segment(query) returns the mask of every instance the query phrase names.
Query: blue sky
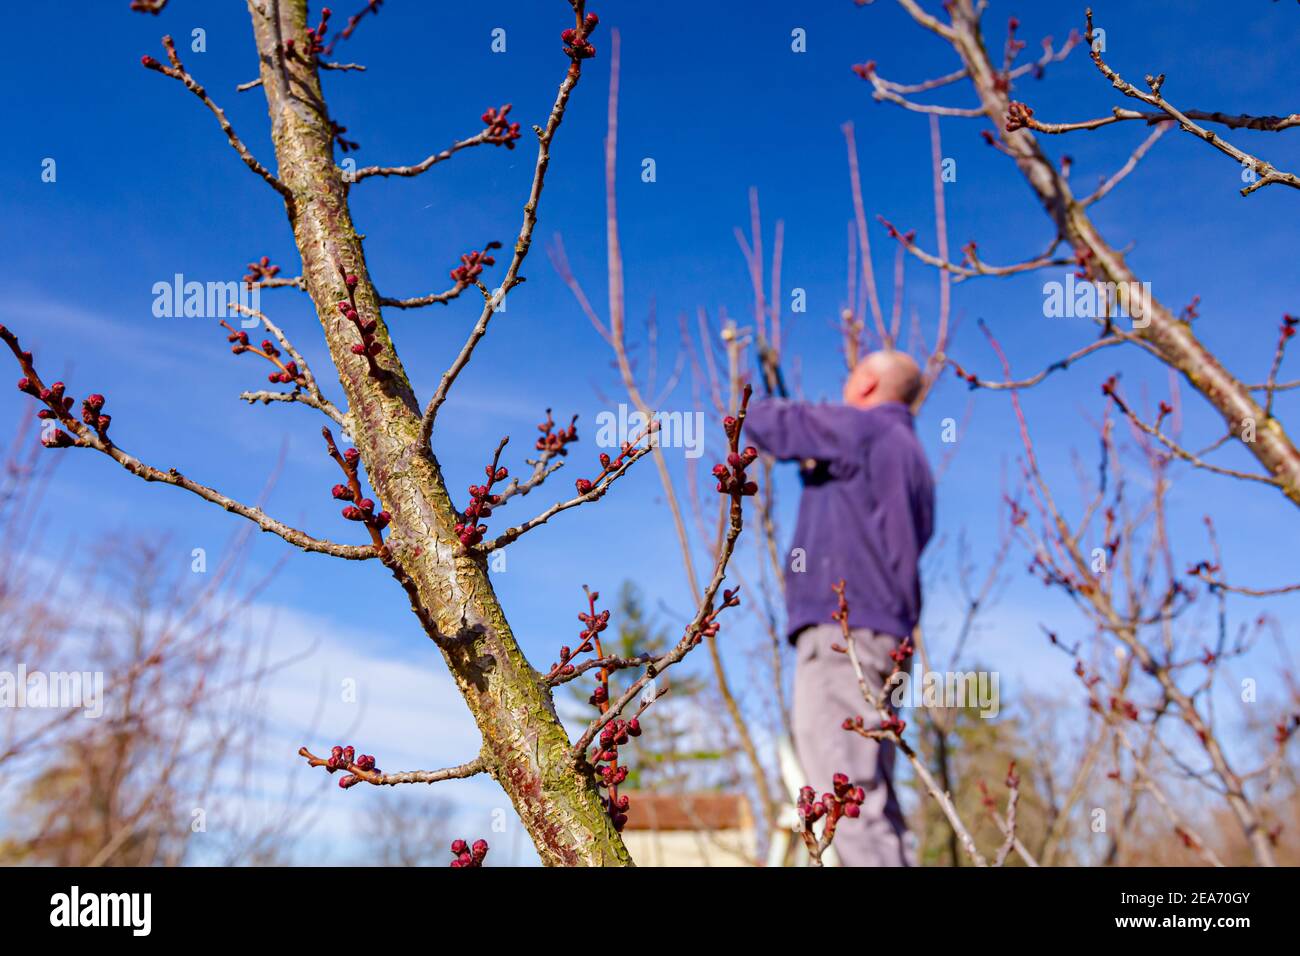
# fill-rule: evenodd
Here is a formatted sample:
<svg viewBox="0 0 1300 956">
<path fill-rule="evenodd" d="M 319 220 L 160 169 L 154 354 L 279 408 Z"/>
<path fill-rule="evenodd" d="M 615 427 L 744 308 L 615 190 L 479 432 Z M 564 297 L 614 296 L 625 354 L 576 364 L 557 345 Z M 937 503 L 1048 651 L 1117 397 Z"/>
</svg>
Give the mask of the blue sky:
<svg viewBox="0 0 1300 956">
<path fill-rule="evenodd" d="M 607 350 L 552 270 L 541 244 L 555 233 L 604 314 L 603 153 L 610 27 L 622 32 L 619 196 L 631 318 L 656 303 L 670 364 L 675 316 L 701 307 L 749 315 L 749 281 L 731 229 L 748 221 L 747 188 L 760 190 L 769 250 L 774 219 L 785 220 L 784 291 L 806 289 L 808 313 L 785 318 L 790 352 L 801 357 L 805 390 L 815 398 L 839 393 L 840 362 L 832 324 L 843 302 L 846 226 L 851 210 L 841 123 L 854 120 L 879 278 L 887 301 L 894 250 L 873 217 L 878 212 L 934 248 L 927 118 L 874 102 L 849 65 L 874 58 L 883 76 L 909 83 L 953 69 L 952 52 L 890 4 L 744 2 L 635 4 L 608 0 L 596 44 L 557 140 L 526 277 L 441 413 L 435 448 L 458 497 L 504 433 L 515 436 L 506 463 L 517 469 L 547 405 L 587 426 L 619 391 Z M 0 100 L 7 127 L 0 143 L 5 281 L 0 320 L 18 331 L 49 377 L 65 376 L 72 394 L 106 393 L 118 442 L 152 464 L 180 469 L 244 500 L 256 497 L 284 443 L 288 459 L 266 510 L 321 536 L 349 540 L 328 489 L 337 476 L 320 449 L 318 417 L 303 407 L 246 407 L 236 395 L 265 381 L 256 361 L 231 356 L 213 320 L 153 318 L 151 287 L 178 272 L 198 281 L 238 279 L 244 263 L 264 253 L 295 275 L 298 261 L 277 195 L 238 162 L 209 114 L 181 86 L 138 65 L 165 31 L 177 36 L 186 65 L 220 103 L 253 153 L 273 167 L 264 99 L 233 88 L 256 74 L 245 6 L 174 0 L 161 18 L 132 15 L 124 0 L 65 13 L 29 3 L 7 13 L 10 36 Z M 460 253 L 516 234 L 535 154 L 526 127 L 543 122 L 566 64 L 556 36 L 570 21 L 564 0 L 445 5 L 391 0 L 337 54 L 370 69 L 326 77 L 331 112 L 361 144 L 358 163 L 407 164 L 478 130 L 482 109 L 509 101 L 526 134 L 518 149 L 467 150 L 416 180 L 370 180 L 354 188 L 352 208 L 380 292 L 401 297 L 442 290 Z M 1189 137 L 1171 133 L 1095 213 L 1103 232 L 1168 306 L 1201 296 L 1199 334 L 1243 378 L 1264 379 L 1282 312 L 1300 310 L 1294 224 L 1300 197 L 1279 185 L 1242 200 L 1235 164 Z M 512 548 L 496 585 L 526 651 L 542 667 L 573 634 L 584 582 L 613 593 L 625 577 L 680 614 L 689 607 L 675 542 L 653 468 L 638 468 L 598 505 L 567 514 Z M 1294 4 L 1123 3 L 1094 3 L 1112 64 L 1127 77 L 1166 71 L 1165 96 L 1181 105 L 1234 112 L 1289 113 L 1300 77 Z M 266 600 L 303 625 L 286 629 L 277 650 L 322 633 L 327 646 L 298 680 L 391 666 L 450 695 L 441 665 L 381 567 L 295 555 Z M 170 531 L 186 564 L 192 547 L 218 548 L 237 519 L 173 489 L 147 487 L 98 456 L 65 452 L 46 526 L 49 549 L 129 528 Z M 1205 475 L 1185 475 L 1173 493 L 1175 534 L 1190 562 L 1204 556 L 1201 514 L 1216 516 L 1231 578 L 1266 586 L 1293 580 L 1300 516 L 1278 494 Z M 946 187 L 952 248 L 974 238 L 990 263 L 1032 257 L 1051 239 L 1048 221 L 1007 160 L 981 142 L 982 120 L 943 120 L 944 155 L 957 161 L 957 180 Z M 974 322 L 988 321 L 1024 375 L 1093 338 L 1087 321 L 1042 318 L 1042 275 L 957 285 L 953 308 L 962 325 L 949 354 L 982 373 L 996 368 Z M 1167 394 L 1166 370 L 1141 356 L 1109 352 L 1025 396 L 1042 459 L 1064 487 L 1072 487 L 1071 450 L 1091 463 L 1101 380 L 1118 370 L 1131 396 Z M 1001 471 L 1019 450 L 1006 398 L 982 393 L 939 497 L 940 534 L 967 533 L 978 557 L 994 548 Z M 978 656 L 1036 690 L 1072 687 L 1065 660 L 1043 650 L 1038 621 L 1079 629 L 1064 605 L 1022 574 L 1023 554 L 1011 552 L 1012 581 L 979 641 Z M 448 307 L 387 315 L 416 390 L 426 398 L 478 314 L 470 296 Z M 1079 51 L 1018 93 L 1049 121 L 1099 116 L 1121 100 Z M 419 766 L 462 761 L 473 748 L 473 727 L 453 697 L 418 746 L 400 736 L 401 714 L 361 719 Z M 1091 183 L 1117 169 L 1146 131 L 1119 126 L 1046 142 L 1050 154 L 1073 156 L 1075 182 Z M 1082 3 L 993 3 L 985 19 L 990 43 L 1000 44 L 1006 15 L 1017 14 L 1029 43 L 1082 26 Z M 268 290 L 261 301 L 338 395 L 308 300 L 292 290 Z M 947 380 L 917 424 L 934 459 L 942 418 L 962 419 L 969 393 Z M 1300 151 L 1286 135 L 1236 133 L 1233 141 L 1293 170 Z M 908 263 L 908 301 L 932 329 L 938 280 L 918 263 Z M 511 506 L 540 511 L 595 459 L 588 441 L 547 490 Z M 1189 430 L 1202 445 L 1219 436 L 1211 415 L 1184 389 Z M 470 826 L 500 800 L 478 783 L 459 785 Z M 257 543 L 253 559 L 269 565 L 287 546 L 270 538 Z M 945 584 L 936 582 L 930 622 L 942 634 Z M 0 417 L 14 418 L 26 398 L 0 390 Z M 191 29 L 206 30 L 206 53 L 186 52 Z M 933 101 L 970 106 L 960 85 Z M 507 30 L 507 52 L 490 52 L 491 30 Z M 807 53 L 791 52 L 792 29 L 807 30 Z M 43 159 L 57 161 L 57 182 L 41 182 Z M 1293 598 L 1268 605 L 1284 619 L 1297 608 Z M 655 159 L 656 182 L 640 181 L 644 158 Z M 1249 459 L 1234 449 L 1222 461 L 1245 467 Z M 1262 608 L 1232 602 L 1243 619 Z"/>
</svg>

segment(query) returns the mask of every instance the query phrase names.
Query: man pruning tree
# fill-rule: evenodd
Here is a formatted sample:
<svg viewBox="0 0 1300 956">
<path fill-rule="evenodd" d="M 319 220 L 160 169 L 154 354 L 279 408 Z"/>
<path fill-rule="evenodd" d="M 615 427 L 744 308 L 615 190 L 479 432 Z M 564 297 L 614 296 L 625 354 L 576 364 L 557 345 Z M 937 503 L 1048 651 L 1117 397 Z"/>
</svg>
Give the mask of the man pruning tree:
<svg viewBox="0 0 1300 956">
<path fill-rule="evenodd" d="M 832 616 L 838 605 L 833 586 L 843 579 L 852 616 L 854 645 L 867 677 L 878 691 L 894 665 L 890 655 L 918 624 L 921 605 L 918 559 L 933 530 L 934 491 L 932 474 L 914 431 L 911 405 L 921 389 L 921 373 L 915 361 L 903 352 L 884 350 L 869 354 L 852 370 L 843 388 L 843 403 L 815 404 L 773 397 L 751 404 L 746 425 L 747 437 L 761 450 L 779 459 L 802 461 L 803 492 L 785 580 L 788 636 L 796 647 L 793 727 L 796 751 L 809 783 L 820 791 L 829 788 L 833 774 L 842 772 L 867 792 L 858 817 L 841 820 L 834 843 L 845 866 L 899 866 L 916 864 L 893 783 L 894 745 L 843 732 L 839 727 L 846 717 L 864 715 L 865 704 L 849 656 L 831 649 L 844 638 Z M 768 370 L 768 383 L 782 392 L 776 370 Z"/>
</svg>

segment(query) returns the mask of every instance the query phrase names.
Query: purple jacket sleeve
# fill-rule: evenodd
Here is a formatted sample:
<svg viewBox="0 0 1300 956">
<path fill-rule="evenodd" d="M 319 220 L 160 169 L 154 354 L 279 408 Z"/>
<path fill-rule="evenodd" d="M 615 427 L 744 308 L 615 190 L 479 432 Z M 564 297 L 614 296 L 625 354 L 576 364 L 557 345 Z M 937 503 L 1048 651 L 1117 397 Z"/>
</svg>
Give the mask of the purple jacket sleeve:
<svg viewBox="0 0 1300 956">
<path fill-rule="evenodd" d="M 768 398 L 755 402 L 749 408 L 745 424 L 745 434 L 755 446 L 779 460 L 794 460 L 815 459 L 825 461 L 838 460 L 843 454 L 843 436 L 835 425 L 826 407 L 785 399 Z"/>
</svg>

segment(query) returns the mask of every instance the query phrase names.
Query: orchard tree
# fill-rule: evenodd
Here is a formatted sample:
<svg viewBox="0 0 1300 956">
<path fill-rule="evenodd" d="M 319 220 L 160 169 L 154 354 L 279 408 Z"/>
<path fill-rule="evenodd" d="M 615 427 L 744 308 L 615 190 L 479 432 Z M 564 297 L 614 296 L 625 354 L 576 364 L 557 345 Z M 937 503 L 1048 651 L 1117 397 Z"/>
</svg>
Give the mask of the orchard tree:
<svg viewBox="0 0 1300 956">
<path fill-rule="evenodd" d="M 355 147 L 328 107 L 321 75 L 355 69 L 330 58 L 335 45 L 380 11 L 380 0 L 371 0 L 336 33 L 328 7 L 310 13 L 306 0 L 248 0 L 259 75 L 242 89 L 260 88 L 268 106 L 275 164 L 254 157 L 209 92 L 184 64 L 171 37 L 162 38 L 164 57 L 142 56 L 142 66 L 180 84 L 212 113 L 238 158 L 280 196 L 301 260 L 301 274 L 285 278 L 267 258 L 250 264 L 248 286 L 297 288 L 311 298 L 346 402 L 338 405 L 325 396 L 313 371 L 279 327 L 260 311 L 237 303 L 231 307 L 265 327 L 267 338 L 257 344 L 242 327 L 227 326 L 232 352 L 268 362 L 271 390 L 244 393 L 247 402 L 299 402 L 327 416 L 323 450 L 339 464 L 340 482 L 331 490 L 362 542 L 341 544 L 294 528 L 181 472 L 144 463 L 117 443 L 133 423 L 113 424 L 106 396 L 91 393 L 77 403 L 64 382 L 47 382 L 13 330 L 0 329 L 23 372 L 19 388 L 39 402 L 46 447 L 98 451 L 141 479 L 185 490 L 308 552 L 344 560 L 380 562 L 392 573 L 426 634 L 438 648 L 483 737 L 481 750 L 458 766 L 432 771 L 382 772 L 373 757 L 340 746 L 321 759 L 303 747 L 304 758 L 335 773 L 342 786 L 411 784 L 489 773 L 506 792 L 544 863 L 552 865 L 631 865 L 619 832 L 626 821 L 627 799 L 616 792 L 628 769 L 618 761 L 618 747 L 638 733 L 629 705 L 648 706 L 647 684 L 718 630 L 718 612 L 739 602 L 734 590 L 722 590 L 727 563 L 742 526 L 741 500 L 755 491 L 744 470 L 756 454 L 741 444 L 747 392 L 724 422 L 729 463 L 717 467 L 717 489 L 727 503 L 726 542 L 680 638 L 663 653 L 616 659 L 599 655 L 599 633 L 609 621 L 591 592 L 578 647 L 561 649 L 559 662 L 541 672 L 525 658 L 487 575 L 490 556 L 564 511 L 600 499 L 655 443 L 653 424 L 607 455 L 575 482 L 575 492 L 532 518 L 488 529 L 501 509 L 543 483 L 577 435 L 573 425 L 557 431 L 548 414 L 528 477 L 513 480 L 501 462 L 507 439 L 502 439 L 467 498 L 452 497 L 433 449 L 439 411 L 511 292 L 520 285 L 538 218 L 552 147 L 587 62 L 596 56 L 597 15 L 581 0 L 570 0 L 572 25 L 557 24 L 556 56 L 563 72 L 549 117 L 535 127 L 536 159 L 521 225 L 496 288 L 489 289 L 480 274 L 495 263 L 494 245 L 464 255 L 447 291 L 414 299 L 388 299 L 376 291 L 349 207 L 349 192 L 375 177 L 419 175 L 463 150 L 487 144 L 512 149 L 525 137 L 507 105 L 483 113 L 484 129 L 411 166 L 341 167 L 336 156 Z M 418 399 L 391 339 L 383 309 L 425 307 L 477 291 L 483 308 L 458 354 L 427 401 Z M 553 688 L 594 670 L 598 717 L 572 742 L 556 713 Z M 480 866 L 487 846 L 456 841 L 452 865 Z M 616 669 L 640 669 L 614 700 L 608 694 L 608 676 Z M 134 0 L 132 9 L 157 16 L 168 0 Z M 330 426 L 343 430 L 353 445 L 341 451 Z"/>
</svg>

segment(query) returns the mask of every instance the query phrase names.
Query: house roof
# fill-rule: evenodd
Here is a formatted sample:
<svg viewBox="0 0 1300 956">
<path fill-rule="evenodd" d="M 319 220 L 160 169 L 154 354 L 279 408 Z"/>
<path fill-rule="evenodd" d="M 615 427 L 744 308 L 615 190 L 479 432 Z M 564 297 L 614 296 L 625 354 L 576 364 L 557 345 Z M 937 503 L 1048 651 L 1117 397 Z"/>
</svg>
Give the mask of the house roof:
<svg viewBox="0 0 1300 956">
<path fill-rule="evenodd" d="M 626 830 L 675 831 L 741 830 L 753 828 L 753 821 L 748 802 L 742 794 L 722 792 L 701 792 L 676 794 L 624 790 L 630 801 Z"/>
</svg>

